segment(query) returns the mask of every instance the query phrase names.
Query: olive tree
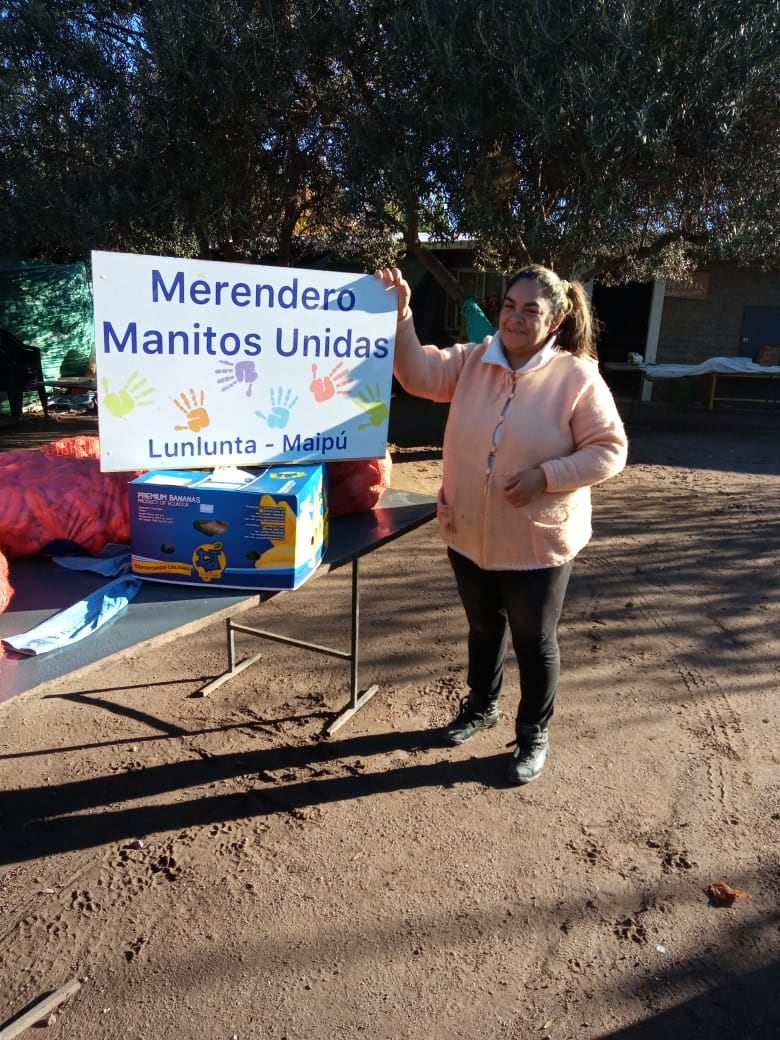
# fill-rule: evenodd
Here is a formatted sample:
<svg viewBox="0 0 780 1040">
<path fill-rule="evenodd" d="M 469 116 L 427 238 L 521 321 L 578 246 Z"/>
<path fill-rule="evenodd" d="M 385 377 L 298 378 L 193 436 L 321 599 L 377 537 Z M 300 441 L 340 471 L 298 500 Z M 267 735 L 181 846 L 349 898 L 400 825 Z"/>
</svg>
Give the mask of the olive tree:
<svg viewBox="0 0 780 1040">
<path fill-rule="evenodd" d="M 780 261 L 780 117 L 778 0 L 594 0 L 586 5 L 570 0 L 356 0 L 324 6 L 311 0 L 145 0 L 133 3 L 74 0 L 16 0 L 0 7 L 0 229 L 9 247 L 45 256 L 81 255 L 96 246 L 291 263 L 326 247 L 369 266 L 406 250 L 420 258 L 456 300 L 461 290 L 426 247 L 423 231 L 443 241 L 476 239 L 484 265 L 505 270 L 532 259 L 581 276 L 616 280 L 682 271 L 690 265 L 723 260 L 771 265 Z"/>
<path fill-rule="evenodd" d="M 422 248 L 415 234 L 422 221 L 445 237 L 466 236 L 479 240 L 484 264 L 501 269 L 536 260 L 589 279 L 616 280 L 679 272 L 694 264 L 721 261 L 771 264 L 780 261 L 780 25 L 777 0 L 662 0 L 651 6 L 636 0 L 596 0 L 586 5 L 570 0 L 462 0 L 457 4 L 431 0 L 382 8 L 366 5 L 399 58 L 391 66 L 375 58 L 374 98 L 350 110 L 357 123 L 351 175 L 378 209 L 394 215 L 411 248 Z M 361 63 L 355 76 L 367 75 Z"/>
</svg>

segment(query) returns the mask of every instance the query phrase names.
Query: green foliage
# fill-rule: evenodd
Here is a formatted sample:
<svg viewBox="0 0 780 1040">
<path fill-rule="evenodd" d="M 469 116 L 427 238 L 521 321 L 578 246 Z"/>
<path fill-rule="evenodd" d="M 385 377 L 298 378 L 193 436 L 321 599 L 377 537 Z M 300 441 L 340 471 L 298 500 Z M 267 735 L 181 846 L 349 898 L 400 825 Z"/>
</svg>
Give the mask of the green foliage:
<svg viewBox="0 0 780 1040">
<path fill-rule="evenodd" d="M 692 265 L 721 261 L 775 265 L 780 261 L 780 35 L 777 0 L 596 0 L 586 5 L 569 0 L 354 0 L 325 6 L 312 0 L 119 0 L 15 0 L 0 9 L 0 235 L 17 254 L 52 259 L 84 258 L 92 247 L 297 264 L 326 250 L 365 268 L 394 259 L 405 247 L 436 269 L 419 238 L 423 230 L 444 241 L 462 234 L 479 241 L 484 265 L 507 270 L 531 259 L 606 281 L 679 272 Z"/>
<path fill-rule="evenodd" d="M 494 261 L 510 268 L 531 258 L 570 271 L 599 275 L 635 273 L 641 267 L 698 262 L 714 257 L 777 262 L 779 139 L 780 35 L 777 0 L 739 2 L 662 0 L 652 6 L 633 0 L 601 0 L 587 5 L 544 0 L 518 5 L 495 0 L 459 4 L 459 21 L 466 33 L 452 54 L 469 53 L 469 61 L 439 66 L 442 90 L 451 83 L 443 118 L 449 122 L 446 137 L 457 146 L 451 155 L 450 200 L 460 225 L 472 228 L 492 249 Z"/>
<path fill-rule="evenodd" d="M 94 337 L 94 330 L 91 288 L 84 263 L 64 264 L 49 264 L 33 262 L 14 262 L 0 258 L 0 327 L 10 331 L 25 343 L 38 347 L 41 351 L 45 378 L 57 378 L 60 374 L 60 364 L 67 355 L 81 357 L 85 366 Z"/>
</svg>

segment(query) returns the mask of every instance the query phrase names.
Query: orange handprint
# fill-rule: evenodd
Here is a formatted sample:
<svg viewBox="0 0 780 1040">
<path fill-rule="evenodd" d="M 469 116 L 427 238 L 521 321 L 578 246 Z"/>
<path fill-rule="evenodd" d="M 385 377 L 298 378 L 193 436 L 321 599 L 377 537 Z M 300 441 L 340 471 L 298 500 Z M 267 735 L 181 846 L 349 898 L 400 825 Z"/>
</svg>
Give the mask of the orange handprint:
<svg viewBox="0 0 780 1040">
<path fill-rule="evenodd" d="M 185 416 L 187 420 L 187 425 L 175 425 L 174 430 L 183 430 L 188 429 L 196 433 L 210 425 L 210 418 L 204 406 L 205 400 L 204 390 L 200 391 L 199 399 L 195 389 L 190 389 L 188 393 L 182 392 L 179 399 L 174 399 L 174 404 Z"/>
<path fill-rule="evenodd" d="M 348 394 L 355 381 L 351 379 L 349 371 L 340 361 L 324 378 L 317 378 L 317 364 L 312 364 L 312 381 L 310 385 L 310 389 L 316 401 L 321 402 L 329 400 L 336 394 Z"/>
</svg>

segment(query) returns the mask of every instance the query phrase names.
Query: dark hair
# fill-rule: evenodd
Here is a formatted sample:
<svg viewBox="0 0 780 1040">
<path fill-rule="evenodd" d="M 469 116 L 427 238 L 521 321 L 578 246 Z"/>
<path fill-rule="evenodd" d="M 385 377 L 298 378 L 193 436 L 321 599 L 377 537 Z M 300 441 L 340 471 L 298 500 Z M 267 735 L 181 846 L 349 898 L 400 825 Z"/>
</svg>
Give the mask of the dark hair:
<svg viewBox="0 0 780 1040">
<path fill-rule="evenodd" d="M 557 331 L 557 346 L 577 356 L 597 358 L 596 343 L 596 329 L 591 313 L 589 301 L 582 283 L 565 281 L 550 269 L 538 264 L 532 264 L 522 269 L 512 276 L 507 286 L 507 290 L 520 280 L 537 280 L 542 290 L 542 295 L 550 302 L 554 314 L 564 313 L 564 317 Z"/>
</svg>

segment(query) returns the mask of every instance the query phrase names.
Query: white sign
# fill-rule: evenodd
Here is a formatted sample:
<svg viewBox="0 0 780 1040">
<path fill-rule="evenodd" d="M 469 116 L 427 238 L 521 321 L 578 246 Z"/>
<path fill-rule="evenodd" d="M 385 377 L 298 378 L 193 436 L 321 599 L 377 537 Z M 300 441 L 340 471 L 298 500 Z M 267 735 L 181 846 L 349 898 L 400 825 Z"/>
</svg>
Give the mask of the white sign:
<svg viewBox="0 0 780 1040">
<path fill-rule="evenodd" d="M 101 465 L 103 471 L 241 466 L 278 462 L 319 462 L 383 457 L 386 451 L 396 319 L 396 297 L 375 276 L 100 252 L 92 252 Z"/>
</svg>

